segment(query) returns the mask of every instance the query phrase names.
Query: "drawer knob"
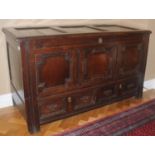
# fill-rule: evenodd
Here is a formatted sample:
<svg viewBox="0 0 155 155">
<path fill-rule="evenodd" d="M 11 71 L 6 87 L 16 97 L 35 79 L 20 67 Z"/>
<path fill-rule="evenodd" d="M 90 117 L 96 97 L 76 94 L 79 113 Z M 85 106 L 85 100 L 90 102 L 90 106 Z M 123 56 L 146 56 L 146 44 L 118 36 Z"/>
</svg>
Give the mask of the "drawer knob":
<svg viewBox="0 0 155 155">
<path fill-rule="evenodd" d="M 98 41 L 99 44 L 102 44 L 103 43 L 103 39 L 101 38 L 99 38 Z"/>
<path fill-rule="evenodd" d="M 119 89 L 122 89 L 122 84 L 120 84 L 119 87 Z"/>
<path fill-rule="evenodd" d="M 39 84 L 38 87 L 39 88 L 44 88 L 45 87 L 45 83 L 43 82 Z"/>
<path fill-rule="evenodd" d="M 72 102 L 72 98 L 70 97 L 68 97 L 67 100 L 68 103 L 71 103 Z"/>
</svg>

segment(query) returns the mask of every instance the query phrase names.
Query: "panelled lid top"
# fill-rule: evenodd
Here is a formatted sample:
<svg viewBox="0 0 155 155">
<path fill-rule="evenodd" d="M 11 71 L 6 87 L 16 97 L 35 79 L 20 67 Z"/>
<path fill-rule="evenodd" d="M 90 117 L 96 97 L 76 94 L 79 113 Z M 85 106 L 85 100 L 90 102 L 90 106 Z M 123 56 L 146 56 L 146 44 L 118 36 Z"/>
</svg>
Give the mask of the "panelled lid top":
<svg viewBox="0 0 155 155">
<path fill-rule="evenodd" d="M 37 37 L 38 36 L 51 36 L 60 35 L 75 34 L 79 34 L 84 33 L 82 34 L 95 33 L 99 33 L 116 32 L 128 32 L 143 31 L 138 29 L 123 26 L 115 25 L 73 25 L 71 26 L 56 26 L 38 27 L 27 27 L 9 28 L 5 28 L 2 30 L 6 33 L 8 33 L 16 37 L 17 38 Z"/>
</svg>

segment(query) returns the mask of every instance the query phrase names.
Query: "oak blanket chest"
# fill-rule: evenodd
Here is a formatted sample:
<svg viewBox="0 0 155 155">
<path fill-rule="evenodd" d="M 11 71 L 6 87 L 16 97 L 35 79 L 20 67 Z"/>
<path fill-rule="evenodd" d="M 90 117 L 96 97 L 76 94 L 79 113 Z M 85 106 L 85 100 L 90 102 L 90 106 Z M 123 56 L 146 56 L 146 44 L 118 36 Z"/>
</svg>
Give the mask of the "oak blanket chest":
<svg viewBox="0 0 155 155">
<path fill-rule="evenodd" d="M 69 26 L 26 27 L 8 28 L 4 28 L 3 31 L 6 36 L 7 48 L 12 94 L 14 105 L 17 106 L 24 115 L 27 121 L 28 130 L 32 133 L 40 130 L 40 125 L 49 122 L 60 119 L 112 103 L 130 97 L 142 97 L 144 77 L 147 57 L 149 38 L 151 32 L 147 30 L 143 30 L 115 25 L 73 25 Z"/>
</svg>

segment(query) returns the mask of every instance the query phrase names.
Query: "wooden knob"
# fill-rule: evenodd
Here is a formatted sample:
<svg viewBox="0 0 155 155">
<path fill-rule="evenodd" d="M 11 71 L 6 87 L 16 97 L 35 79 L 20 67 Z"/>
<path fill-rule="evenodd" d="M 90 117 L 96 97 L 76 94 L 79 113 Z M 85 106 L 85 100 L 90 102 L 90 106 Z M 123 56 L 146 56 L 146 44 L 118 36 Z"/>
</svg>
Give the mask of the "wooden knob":
<svg viewBox="0 0 155 155">
<path fill-rule="evenodd" d="M 70 97 L 68 97 L 67 100 L 68 103 L 71 103 L 72 102 L 72 98 Z"/>
<path fill-rule="evenodd" d="M 122 84 L 120 84 L 119 87 L 119 89 L 122 89 Z"/>
<path fill-rule="evenodd" d="M 102 44 L 103 43 L 103 39 L 101 38 L 99 38 L 98 41 L 99 44 Z"/>
<path fill-rule="evenodd" d="M 39 88 L 44 88 L 45 87 L 45 83 L 43 82 L 39 84 L 38 87 Z"/>
</svg>

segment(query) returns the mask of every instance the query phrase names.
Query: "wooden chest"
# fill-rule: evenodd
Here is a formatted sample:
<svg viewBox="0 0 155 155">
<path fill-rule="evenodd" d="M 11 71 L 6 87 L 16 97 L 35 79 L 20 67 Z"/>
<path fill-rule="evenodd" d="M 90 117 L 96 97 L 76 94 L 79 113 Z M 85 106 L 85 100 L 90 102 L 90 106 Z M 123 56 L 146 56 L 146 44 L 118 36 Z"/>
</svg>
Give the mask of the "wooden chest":
<svg viewBox="0 0 155 155">
<path fill-rule="evenodd" d="M 3 31 L 6 36 L 7 48 L 12 94 L 14 104 L 18 107 L 25 116 L 27 121 L 28 129 L 31 133 L 39 131 L 41 124 L 64 118 L 82 112 L 112 103 L 116 101 L 135 96 L 136 97 L 142 97 L 143 85 L 147 56 L 149 37 L 151 32 L 146 30 L 142 30 L 116 25 L 76 25 L 72 26 L 58 26 L 36 27 L 4 28 Z"/>
</svg>

